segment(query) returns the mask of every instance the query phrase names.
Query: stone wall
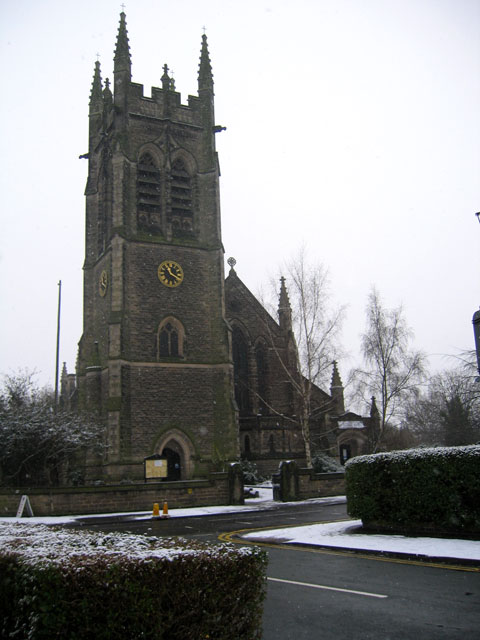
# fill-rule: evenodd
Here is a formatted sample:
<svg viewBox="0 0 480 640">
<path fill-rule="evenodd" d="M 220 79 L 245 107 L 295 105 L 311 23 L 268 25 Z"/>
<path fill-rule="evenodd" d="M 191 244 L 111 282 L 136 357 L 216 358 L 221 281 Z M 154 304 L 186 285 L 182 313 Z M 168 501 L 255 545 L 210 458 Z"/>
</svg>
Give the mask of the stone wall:
<svg viewBox="0 0 480 640">
<path fill-rule="evenodd" d="M 301 469 L 295 461 L 292 460 L 288 461 L 284 461 L 280 463 L 279 472 L 272 477 L 274 492 L 274 499 L 284 501 L 297 501 L 317 497 L 325 497 L 345 494 L 345 474 L 341 472 L 337 473 L 316 473 L 311 469 L 305 468 Z"/>
<path fill-rule="evenodd" d="M 115 485 L 92 487 L 52 488 L 48 489 L 36 488 L 1 489 L 0 494 L 0 515 L 6 517 L 15 517 L 22 494 L 28 495 L 34 516 L 74 515 L 142 511 L 152 511 L 154 502 L 162 505 L 166 500 L 169 508 L 178 508 L 210 505 L 243 504 L 243 477 L 232 471 L 227 472 L 211 473 L 208 479 L 128 485 Z"/>
<path fill-rule="evenodd" d="M 341 472 L 335 473 L 315 473 L 310 469 L 299 469 L 299 500 L 316 497 L 323 497 L 330 496 L 345 495 L 345 474 Z"/>
</svg>

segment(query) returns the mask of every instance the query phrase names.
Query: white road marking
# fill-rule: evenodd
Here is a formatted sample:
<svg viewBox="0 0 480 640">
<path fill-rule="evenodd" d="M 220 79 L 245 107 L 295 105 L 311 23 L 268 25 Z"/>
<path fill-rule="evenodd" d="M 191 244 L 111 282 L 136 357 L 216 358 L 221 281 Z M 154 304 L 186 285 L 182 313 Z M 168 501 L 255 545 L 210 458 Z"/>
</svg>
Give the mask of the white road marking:
<svg viewBox="0 0 480 640">
<path fill-rule="evenodd" d="M 365 596 L 383 599 L 389 597 L 386 595 L 373 593 L 353 590 L 346 589 L 314 584 L 270 577 L 267 577 L 267 580 L 277 582 L 319 589 L 339 592 Z"/>
</svg>

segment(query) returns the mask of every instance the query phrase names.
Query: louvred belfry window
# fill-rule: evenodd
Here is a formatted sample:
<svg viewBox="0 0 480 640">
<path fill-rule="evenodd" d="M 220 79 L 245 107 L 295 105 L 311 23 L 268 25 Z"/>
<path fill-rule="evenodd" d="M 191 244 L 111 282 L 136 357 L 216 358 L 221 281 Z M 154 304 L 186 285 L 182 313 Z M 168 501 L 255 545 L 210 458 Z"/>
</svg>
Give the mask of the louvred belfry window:
<svg viewBox="0 0 480 640">
<path fill-rule="evenodd" d="M 147 153 L 141 156 L 137 166 L 137 222 L 139 230 L 150 232 L 161 232 L 161 189 L 160 172 L 151 155 Z"/>
<path fill-rule="evenodd" d="M 171 209 L 170 220 L 174 231 L 191 232 L 193 228 L 192 186 L 192 180 L 186 168 L 184 163 L 181 159 L 177 159 L 173 164 L 171 170 Z"/>
</svg>

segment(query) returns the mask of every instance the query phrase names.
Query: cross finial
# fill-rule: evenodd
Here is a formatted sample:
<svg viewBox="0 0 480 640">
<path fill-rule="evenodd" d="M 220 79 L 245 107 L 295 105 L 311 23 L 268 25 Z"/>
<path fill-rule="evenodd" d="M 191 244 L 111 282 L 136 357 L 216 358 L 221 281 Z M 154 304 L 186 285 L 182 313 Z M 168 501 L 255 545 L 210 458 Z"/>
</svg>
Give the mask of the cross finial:
<svg viewBox="0 0 480 640">
<path fill-rule="evenodd" d="M 97 51 L 96 56 L 97 62 L 99 61 L 100 55 Z"/>
<path fill-rule="evenodd" d="M 126 5 L 123 3 L 121 4 L 122 12 L 124 12 L 125 8 Z"/>
<path fill-rule="evenodd" d="M 205 25 L 202 27 L 203 31 L 204 36 L 206 33 L 206 29 Z"/>
</svg>

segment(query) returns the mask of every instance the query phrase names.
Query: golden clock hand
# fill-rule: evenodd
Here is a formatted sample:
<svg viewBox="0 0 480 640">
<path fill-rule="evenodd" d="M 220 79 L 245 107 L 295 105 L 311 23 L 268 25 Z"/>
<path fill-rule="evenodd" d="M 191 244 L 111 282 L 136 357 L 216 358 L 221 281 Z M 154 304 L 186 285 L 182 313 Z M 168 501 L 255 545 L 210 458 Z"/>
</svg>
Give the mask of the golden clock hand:
<svg viewBox="0 0 480 640">
<path fill-rule="evenodd" d="M 170 266 L 167 266 L 167 269 L 170 276 L 177 280 L 179 279 L 179 276 L 174 273 L 173 272 Z"/>
</svg>

